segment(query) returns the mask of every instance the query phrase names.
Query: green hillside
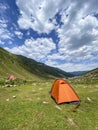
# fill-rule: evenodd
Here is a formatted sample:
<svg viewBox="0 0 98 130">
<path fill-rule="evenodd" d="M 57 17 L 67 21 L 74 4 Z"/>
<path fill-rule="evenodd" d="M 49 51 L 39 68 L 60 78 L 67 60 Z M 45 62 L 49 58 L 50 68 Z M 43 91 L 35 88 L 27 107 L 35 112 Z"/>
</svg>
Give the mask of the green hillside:
<svg viewBox="0 0 98 130">
<path fill-rule="evenodd" d="M 95 84 L 98 83 L 98 68 L 95 69 L 90 71 L 80 76 L 79 76 L 72 78 L 71 79 L 72 82 L 77 83 L 79 83 L 86 84 L 84 83 L 89 84 L 93 84 L 91 83 Z"/>
<path fill-rule="evenodd" d="M 72 75 L 61 70 L 57 68 L 51 67 L 39 62 L 37 62 L 34 60 L 27 58 L 23 56 L 17 55 L 12 54 L 8 52 L 2 48 L 0 48 L 0 79 L 3 80 L 1 79 L 5 79 L 9 76 L 7 75 L 13 74 L 18 78 L 22 79 L 31 80 L 47 79 L 60 77 L 71 77 Z"/>
<path fill-rule="evenodd" d="M 92 78 L 97 77 L 98 77 L 98 68 L 95 69 L 90 71 L 85 74 L 85 76 L 94 77 Z"/>
</svg>

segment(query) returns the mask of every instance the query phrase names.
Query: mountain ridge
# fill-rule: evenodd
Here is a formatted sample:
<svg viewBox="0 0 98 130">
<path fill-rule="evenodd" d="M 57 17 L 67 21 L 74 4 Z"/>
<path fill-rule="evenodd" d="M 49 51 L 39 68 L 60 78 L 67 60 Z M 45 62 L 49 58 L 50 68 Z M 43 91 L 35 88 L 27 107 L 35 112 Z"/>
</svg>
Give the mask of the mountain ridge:
<svg viewBox="0 0 98 130">
<path fill-rule="evenodd" d="M 72 72 L 67 72 L 75 76 L 78 76 L 86 74 L 86 73 L 90 71 L 74 71 Z"/>
<path fill-rule="evenodd" d="M 73 75 L 66 72 L 60 69 L 46 65 L 43 63 L 38 62 L 34 60 L 21 55 L 16 55 L 11 53 L 0 47 L 0 75 L 1 75 L 0 77 L 1 79 L 4 78 L 6 79 L 8 75 L 12 74 L 16 76 L 17 78 L 24 79 L 33 80 L 44 79 L 59 78 L 63 78 L 72 77 Z"/>
</svg>

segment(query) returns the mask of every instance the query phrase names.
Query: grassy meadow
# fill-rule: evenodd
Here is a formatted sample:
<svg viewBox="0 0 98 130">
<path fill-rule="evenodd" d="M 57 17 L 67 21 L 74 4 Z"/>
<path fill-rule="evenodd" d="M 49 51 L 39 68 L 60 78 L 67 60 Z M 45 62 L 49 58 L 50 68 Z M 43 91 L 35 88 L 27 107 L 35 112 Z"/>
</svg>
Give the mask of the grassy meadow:
<svg viewBox="0 0 98 130">
<path fill-rule="evenodd" d="M 98 130 L 98 84 L 89 84 L 75 83 L 71 81 L 69 81 L 71 85 L 75 90 L 79 96 L 81 100 L 80 106 L 69 104 L 63 103 L 65 104 L 57 105 L 51 97 L 49 93 L 50 90 L 53 83 L 53 81 L 44 81 L 42 82 L 35 82 L 27 84 L 20 84 L 22 85 L 17 84 L 16 86 L 5 87 L 1 85 L 0 90 L 0 130 Z"/>
</svg>

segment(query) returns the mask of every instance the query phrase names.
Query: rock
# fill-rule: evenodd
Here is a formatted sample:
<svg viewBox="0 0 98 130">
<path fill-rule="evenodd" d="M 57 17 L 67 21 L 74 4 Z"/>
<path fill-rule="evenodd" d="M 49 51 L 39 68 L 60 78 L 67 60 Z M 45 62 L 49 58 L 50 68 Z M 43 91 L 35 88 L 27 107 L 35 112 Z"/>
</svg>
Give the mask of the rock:
<svg viewBox="0 0 98 130">
<path fill-rule="evenodd" d="M 62 111 L 62 110 L 63 109 L 58 106 L 55 107 L 59 110 Z"/>
<path fill-rule="evenodd" d="M 43 104 L 48 104 L 48 102 L 44 101 L 43 100 Z"/>
<path fill-rule="evenodd" d="M 13 97 L 14 98 L 16 98 L 15 94 Z"/>
<path fill-rule="evenodd" d="M 7 103 L 9 100 L 10 99 L 6 99 Z"/>
<path fill-rule="evenodd" d="M 88 96 L 87 99 L 89 102 L 93 102 L 92 101 Z"/>
</svg>

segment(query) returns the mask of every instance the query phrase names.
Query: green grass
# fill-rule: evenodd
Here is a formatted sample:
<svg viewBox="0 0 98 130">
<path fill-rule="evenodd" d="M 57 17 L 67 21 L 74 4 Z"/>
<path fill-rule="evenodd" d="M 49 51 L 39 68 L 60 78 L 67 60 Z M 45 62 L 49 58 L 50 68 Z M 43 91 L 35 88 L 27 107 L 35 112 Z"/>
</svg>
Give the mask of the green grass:
<svg viewBox="0 0 98 130">
<path fill-rule="evenodd" d="M 50 82 L 35 82 L 31 84 L 18 86 L 14 87 L 0 87 L 0 130 L 98 130 L 98 85 L 96 84 L 92 85 L 84 84 L 78 84 L 70 83 L 78 94 L 81 100 L 81 102 L 80 106 L 76 109 L 75 110 L 76 105 L 69 104 L 65 104 L 57 105 L 51 97 L 50 98 L 49 92 L 51 88 L 53 82 L 52 81 Z M 15 98 L 12 96 L 16 96 Z"/>
</svg>

